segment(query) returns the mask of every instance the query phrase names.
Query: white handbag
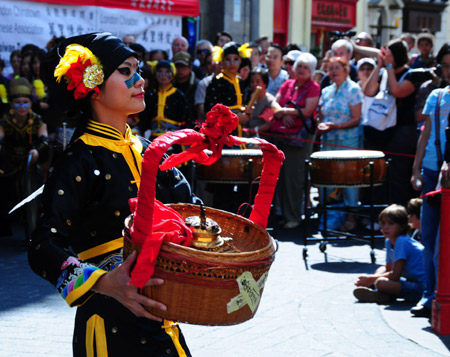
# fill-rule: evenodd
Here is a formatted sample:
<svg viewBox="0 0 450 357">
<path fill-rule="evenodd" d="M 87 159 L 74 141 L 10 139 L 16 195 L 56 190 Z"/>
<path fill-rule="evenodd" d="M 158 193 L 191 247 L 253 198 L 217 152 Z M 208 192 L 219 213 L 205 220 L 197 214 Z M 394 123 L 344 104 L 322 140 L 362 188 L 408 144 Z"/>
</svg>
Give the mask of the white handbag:
<svg viewBox="0 0 450 357">
<path fill-rule="evenodd" d="M 395 126 L 397 122 L 397 115 L 396 98 L 389 93 L 387 84 L 388 78 L 387 70 L 385 70 L 382 75 L 379 91 L 374 97 L 366 97 L 364 105 L 365 112 L 362 121 L 362 125 L 366 126 L 370 126 L 378 130 L 382 131 L 388 128 Z M 399 83 L 402 81 L 408 72 L 406 72 L 400 79 Z"/>
</svg>

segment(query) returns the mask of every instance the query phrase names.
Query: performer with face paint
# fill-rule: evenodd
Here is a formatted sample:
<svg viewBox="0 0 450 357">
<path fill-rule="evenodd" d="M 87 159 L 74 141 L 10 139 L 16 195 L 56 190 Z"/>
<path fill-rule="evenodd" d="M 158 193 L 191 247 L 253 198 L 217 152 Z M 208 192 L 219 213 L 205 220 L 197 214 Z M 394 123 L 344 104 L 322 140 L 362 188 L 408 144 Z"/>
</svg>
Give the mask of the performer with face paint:
<svg viewBox="0 0 450 357">
<path fill-rule="evenodd" d="M 134 254 L 122 262 L 122 256 L 124 219 L 130 214 L 128 199 L 136 197 L 140 182 L 142 156 L 149 143 L 145 138 L 134 136 L 126 123 L 128 115 L 144 111 L 144 81 L 138 73 L 136 54 L 119 39 L 108 33 L 94 33 L 66 39 L 62 44 L 50 51 L 41 64 L 41 73 L 52 95 L 57 97 L 61 106 L 77 117 L 77 127 L 71 143 L 54 167 L 44 191 L 42 216 L 34 233 L 29 251 L 29 262 L 34 272 L 52 283 L 70 306 L 77 306 L 73 343 L 73 356 L 161 356 L 170 355 L 191 356 L 180 330 L 146 311 L 144 305 L 164 310 L 165 306 L 140 294 L 134 285 L 129 284 L 131 268 L 135 259 Z M 158 173 L 156 198 L 163 202 L 197 202 L 182 174 L 176 168 Z M 149 279 L 148 286 L 163 284 L 162 279 Z"/>
<path fill-rule="evenodd" d="M 19 201 L 23 198 L 24 183 L 25 171 L 27 167 L 28 156 L 31 155 L 31 160 L 30 164 L 34 165 L 39 159 L 40 163 L 48 157 L 48 138 L 47 127 L 39 115 L 33 112 L 31 108 L 32 106 L 33 88 L 26 78 L 18 78 L 11 81 L 9 87 L 8 96 L 11 110 L 0 119 L 0 214 L 0 235 L 6 235 L 11 232 L 8 214 L 9 210 Z"/>
<path fill-rule="evenodd" d="M 172 80 L 174 79 L 176 71 L 175 66 L 172 62 L 164 60 L 152 63 L 152 72 L 155 77 L 157 85 L 155 89 L 149 92 L 146 98 L 147 107 L 145 113 L 141 116 L 140 129 L 143 135 L 146 130 L 150 129 L 152 138 L 158 137 L 168 131 L 173 131 L 185 128 L 193 128 L 193 123 L 189 105 L 185 96 L 180 90 L 172 86 Z"/>
</svg>

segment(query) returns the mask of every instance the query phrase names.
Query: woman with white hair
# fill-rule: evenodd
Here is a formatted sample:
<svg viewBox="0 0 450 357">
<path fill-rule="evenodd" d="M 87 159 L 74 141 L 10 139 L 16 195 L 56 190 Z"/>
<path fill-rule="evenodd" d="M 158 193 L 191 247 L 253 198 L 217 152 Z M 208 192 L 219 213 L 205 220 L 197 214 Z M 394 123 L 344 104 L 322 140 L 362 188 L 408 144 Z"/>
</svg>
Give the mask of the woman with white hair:
<svg viewBox="0 0 450 357">
<path fill-rule="evenodd" d="M 292 229 L 299 226 L 301 219 L 302 202 L 304 194 L 304 161 L 309 158 L 312 148 L 312 141 L 314 137 L 313 121 L 320 94 L 320 86 L 312 80 L 318 60 L 310 53 L 303 53 L 298 56 L 293 68 L 296 78 L 285 81 L 279 90 L 272 105 L 275 112 L 271 130 L 276 135 L 274 141 L 278 148 L 284 152 L 286 158 L 280 172 L 277 190 L 277 196 L 286 229 Z M 298 136 L 307 140 L 290 140 L 285 137 L 281 139 L 279 134 L 303 134 Z"/>
</svg>

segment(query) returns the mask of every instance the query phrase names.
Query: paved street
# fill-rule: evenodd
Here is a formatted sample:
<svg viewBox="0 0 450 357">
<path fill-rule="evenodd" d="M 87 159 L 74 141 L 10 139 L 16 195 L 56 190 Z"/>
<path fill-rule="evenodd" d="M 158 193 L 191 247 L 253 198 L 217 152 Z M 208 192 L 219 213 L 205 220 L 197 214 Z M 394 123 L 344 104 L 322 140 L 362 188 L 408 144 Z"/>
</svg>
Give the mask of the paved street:
<svg viewBox="0 0 450 357">
<path fill-rule="evenodd" d="M 327 263 L 317 244 L 310 244 L 307 266 L 302 259 L 303 243 L 300 238 L 301 230 L 288 231 L 275 231 L 274 235 L 279 241 L 279 249 L 267 281 L 260 305 L 255 318 L 240 325 L 225 327 L 213 327 L 181 325 L 194 357 L 266 356 L 450 356 L 450 336 L 438 336 L 432 332 L 427 319 L 411 317 L 409 311 L 411 304 L 398 302 L 390 306 L 357 303 L 352 295 L 353 283 L 358 274 L 373 271 L 377 265 L 370 262 L 370 249 L 367 244 L 353 241 L 334 242 L 327 245 Z M 75 309 L 69 309 L 50 284 L 33 274 L 27 264 L 25 251 L 20 246 L 18 237 L 0 238 L 0 342 L 0 356 L 71 356 L 71 338 Z M 376 249 L 377 262 L 382 263 L 385 258 L 381 249 Z M 377 240 L 377 247 L 382 248 L 382 242 Z"/>
</svg>

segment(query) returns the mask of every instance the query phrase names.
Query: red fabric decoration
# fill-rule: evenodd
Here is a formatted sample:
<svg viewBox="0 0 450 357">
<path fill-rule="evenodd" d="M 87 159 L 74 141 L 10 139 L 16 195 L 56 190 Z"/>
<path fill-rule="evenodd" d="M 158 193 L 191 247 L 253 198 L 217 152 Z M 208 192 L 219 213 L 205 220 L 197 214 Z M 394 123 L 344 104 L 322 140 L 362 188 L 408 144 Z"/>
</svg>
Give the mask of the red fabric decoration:
<svg viewBox="0 0 450 357">
<path fill-rule="evenodd" d="M 64 74 L 70 81 L 67 87 L 68 91 L 69 90 L 75 89 L 74 94 L 74 98 L 78 100 L 87 96 L 90 91 L 94 91 L 100 93 L 99 89 L 97 86 L 93 88 L 87 88 L 83 82 L 83 76 L 86 68 L 91 65 L 91 61 L 88 59 L 83 65 L 81 56 L 79 56 L 78 61 L 70 65 L 70 69 Z"/>
<path fill-rule="evenodd" d="M 142 162 L 142 173 L 138 197 L 130 200 L 130 208 L 134 215 L 130 234 L 133 242 L 143 247 L 131 276 L 131 283 L 142 289 L 145 284 L 152 276 L 156 260 L 163 240 L 189 246 L 192 239 L 192 233 L 178 213 L 155 199 L 157 169 L 165 170 L 192 159 L 198 163 L 205 164 L 213 164 L 221 155 L 223 145 L 240 145 L 249 142 L 259 144 L 263 153 L 264 167 L 258 193 L 255 198 L 255 204 L 249 219 L 265 228 L 280 168 L 285 155 L 273 145 L 260 138 L 251 139 L 239 138 L 228 134 L 236 128 L 238 121 L 237 116 L 230 111 L 228 107 L 218 104 L 207 114 L 207 118 L 199 132 L 190 129 L 186 129 L 167 133 L 155 139 L 147 149 Z M 188 150 L 182 153 L 172 155 L 159 166 L 161 160 L 165 152 L 175 143 L 181 145 L 190 146 Z M 210 149 L 213 154 L 209 157 L 204 153 L 203 149 Z"/>
</svg>

